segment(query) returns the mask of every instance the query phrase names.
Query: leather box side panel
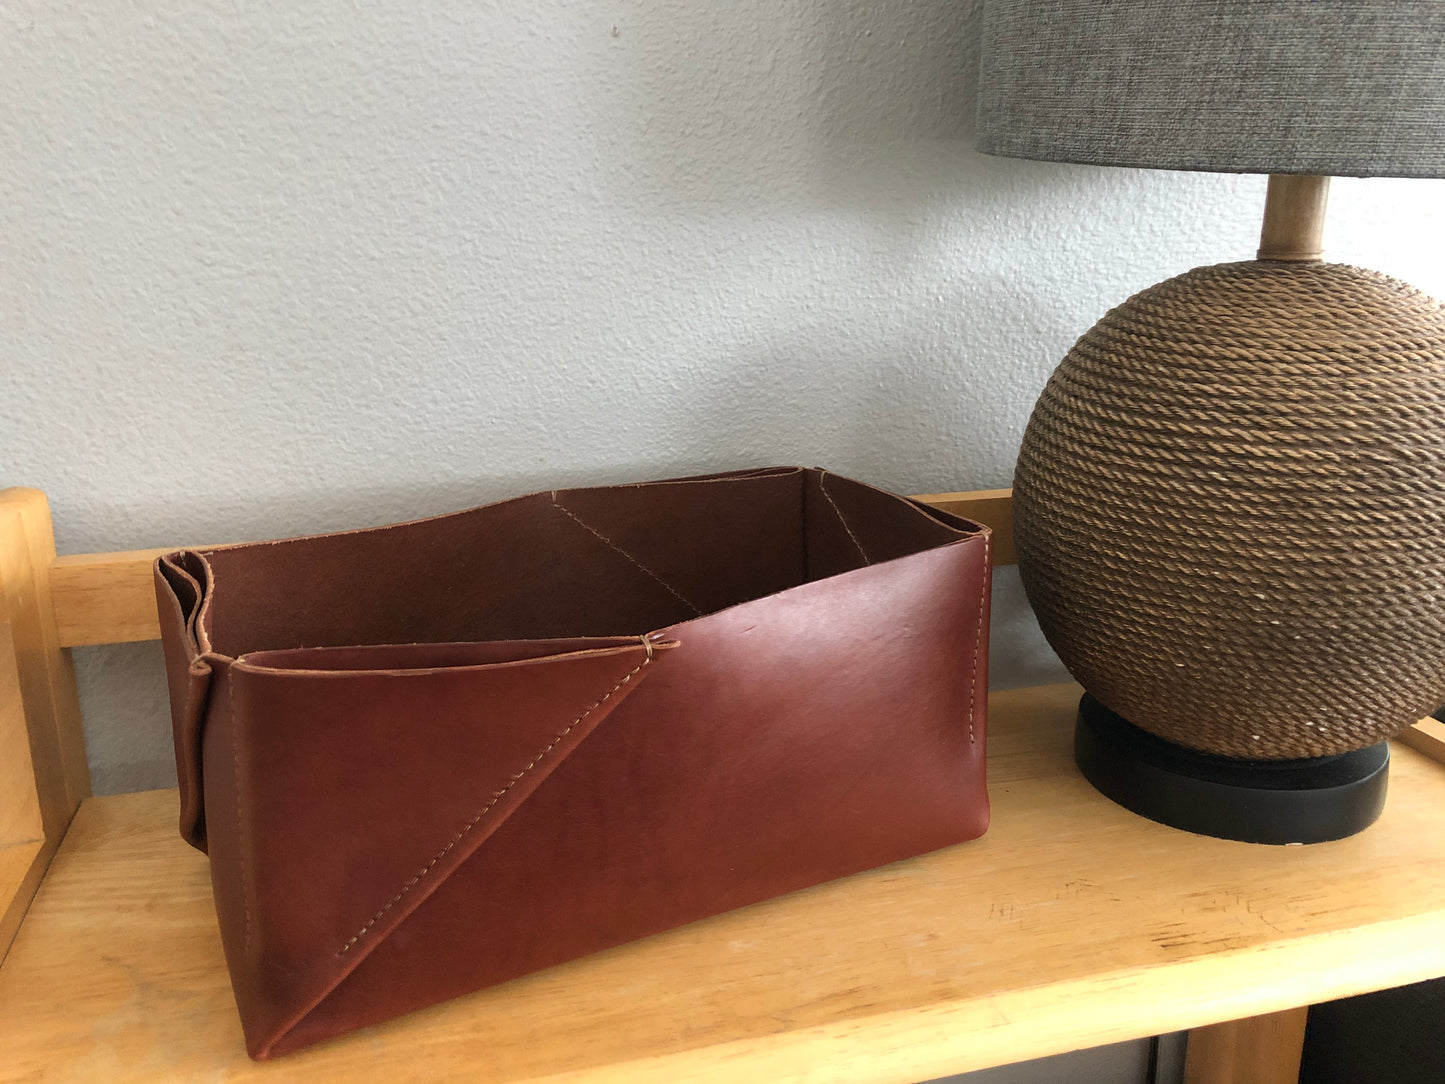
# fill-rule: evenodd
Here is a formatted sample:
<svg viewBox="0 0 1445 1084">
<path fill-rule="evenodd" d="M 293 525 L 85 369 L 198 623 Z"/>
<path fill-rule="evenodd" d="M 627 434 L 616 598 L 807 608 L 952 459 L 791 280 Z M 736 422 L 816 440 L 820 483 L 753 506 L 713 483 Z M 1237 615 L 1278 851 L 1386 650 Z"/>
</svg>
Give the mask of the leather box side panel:
<svg viewBox="0 0 1445 1084">
<path fill-rule="evenodd" d="M 681 647 L 497 832 L 275 1048 L 278 1053 L 551 965 L 759 900 L 976 837 L 988 826 L 984 771 L 989 538 L 981 536 L 806 585 L 671 628 Z"/>
</svg>

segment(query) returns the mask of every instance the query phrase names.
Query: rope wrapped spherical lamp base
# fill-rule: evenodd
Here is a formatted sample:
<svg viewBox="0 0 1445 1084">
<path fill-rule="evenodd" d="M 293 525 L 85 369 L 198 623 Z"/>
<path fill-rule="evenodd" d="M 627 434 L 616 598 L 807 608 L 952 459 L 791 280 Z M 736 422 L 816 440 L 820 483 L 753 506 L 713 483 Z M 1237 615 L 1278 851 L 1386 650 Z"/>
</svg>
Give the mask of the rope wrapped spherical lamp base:
<svg viewBox="0 0 1445 1084">
<path fill-rule="evenodd" d="M 1020 572 L 1044 633 L 1070 671 L 1102 704 L 1145 731 L 1194 751 L 1252 761 L 1332 756 L 1369 746 L 1407 727 L 1440 703 L 1445 681 L 1445 313 L 1438 302 L 1384 275 L 1338 265 L 1267 260 L 1203 267 L 1154 286 L 1112 311 L 1079 341 L 1051 378 L 1026 429 L 1015 478 L 1014 505 Z"/>
</svg>

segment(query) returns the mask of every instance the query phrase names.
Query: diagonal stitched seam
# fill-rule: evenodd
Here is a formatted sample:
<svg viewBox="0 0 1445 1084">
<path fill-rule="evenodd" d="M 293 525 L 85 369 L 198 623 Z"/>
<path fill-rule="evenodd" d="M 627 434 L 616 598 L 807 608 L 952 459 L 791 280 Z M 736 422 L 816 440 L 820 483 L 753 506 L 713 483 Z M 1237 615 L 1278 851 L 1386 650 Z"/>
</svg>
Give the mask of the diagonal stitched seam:
<svg viewBox="0 0 1445 1084">
<path fill-rule="evenodd" d="M 975 743 L 976 688 L 978 683 L 979 661 L 983 631 L 985 593 L 989 582 L 990 564 L 991 534 L 984 538 L 983 571 L 979 596 L 978 621 L 975 636 L 975 648 L 971 671 L 969 698 L 969 740 L 971 745 Z"/>
<path fill-rule="evenodd" d="M 336 955 L 341 957 L 362 938 L 367 932 L 428 875 L 431 871 L 524 777 L 579 725 L 599 707 L 614 695 L 652 661 L 650 647 L 648 656 L 560 732 L 518 772 L 513 774 L 505 786 L 493 794 L 491 798 L 436 855 L 396 892 L 341 948 Z"/>
<path fill-rule="evenodd" d="M 552 505 L 576 522 L 598 539 L 622 556 L 691 610 L 695 616 L 701 616 L 702 612 L 699 608 L 670 585 L 657 574 L 612 540 L 595 529 L 557 501 L 556 492 L 552 491 Z"/>
<path fill-rule="evenodd" d="M 826 487 L 826 474 L 820 471 L 819 478 L 819 486 L 820 490 L 834 511 L 842 525 L 863 559 L 866 565 L 871 565 L 871 561 L 856 535 Z"/>
<path fill-rule="evenodd" d="M 244 924 L 243 949 L 249 952 L 252 934 L 250 878 L 246 858 L 246 835 L 243 808 L 245 787 L 241 778 L 239 747 L 240 728 L 234 706 L 235 674 L 230 672 L 227 676 L 227 706 L 230 717 L 231 738 L 233 755 L 232 760 L 236 805 L 237 846 L 240 867 Z"/>
</svg>

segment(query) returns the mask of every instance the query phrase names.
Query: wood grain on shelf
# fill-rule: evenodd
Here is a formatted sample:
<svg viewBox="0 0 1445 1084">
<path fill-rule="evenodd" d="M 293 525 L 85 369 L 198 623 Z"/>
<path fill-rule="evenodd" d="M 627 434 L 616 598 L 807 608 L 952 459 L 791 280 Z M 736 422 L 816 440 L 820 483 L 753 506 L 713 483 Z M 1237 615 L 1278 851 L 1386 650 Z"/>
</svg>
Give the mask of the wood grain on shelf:
<svg viewBox="0 0 1445 1084">
<path fill-rule="evenodd" d="M 260 1066 L 247 1062 L 226 977 L 204 858 L 178 840 L 173 791 L 92 800 L 83 807 L 0 973 L 0 1013 L 8 1032 L 0 1051 L 0 1080 L 27 1079 L 345 1081 L 375 1079 L 686 1084 L 820 1080 L 895 1084 L 1244 1017 L 1445 974 L 1445 834 L 1428 830 L 1445 806 L 1445 772 L 1407 748 L 1397 747 L 1387 808 L 1377 825 L 1350 839 L 1307 847 L 1264 847 L 1198 837 L 1141 820 L 1098 795 L 1074 771 L 1070 750 L 1076 686 L 999 692 L 990 699 L 990 774 L 993 826 L 982 839 L 698 923 L 507 984 Z"/>
<path fill-rule="evenodd" d="M 1298 1084 L 1308 1007 L 1300 1008 L 1197 1028 L 1189 1036 L 1183 1084 Z"/>
<path fill-rule="evenodd" d="M 178 547 L 65 556 L 55 559 L 50 568 L 50 584 L 60 642 L 64 647 L 151 640 L 159 636 L 151 568 L 156 557 Z M 1009 489 L 925 495 L 919 499 L 953 513 L 985 523 L 995 531 L 993 553 L 996 567 L 1015 562 Z"/>
</svg>

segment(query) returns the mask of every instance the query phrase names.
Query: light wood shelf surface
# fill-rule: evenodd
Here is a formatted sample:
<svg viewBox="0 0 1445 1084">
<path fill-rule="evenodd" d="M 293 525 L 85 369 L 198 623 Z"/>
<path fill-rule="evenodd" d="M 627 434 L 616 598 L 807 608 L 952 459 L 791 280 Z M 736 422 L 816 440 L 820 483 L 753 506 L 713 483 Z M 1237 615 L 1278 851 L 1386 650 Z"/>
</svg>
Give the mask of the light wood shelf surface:
<svg viewBox="0 0 1445 1084">
<path fill-rule="evenodd" d="M 1078 1048 L 1239 1018 L 1445 974 L 1445 835 L 1433 829 L 1445 801 L 1445 767 L 1397 744 L 1383 819 L 1353 839 L 1308 847 L 1260 847 L 1193 836 L 1139 819 L 1098 795 L 1075 773 L 1070 754 L 1075 686 L 997 692 L 991 699 L 989 772 L 994 824 L 983 839 L 712 919 L 499 987 L 262 1066 L 246 1061 L 221 955 L 204 858 L 179 841 L 173 791 L 90 799 L 83 804 L 0 972 L 0 1080 L 393 1080 L 665 1082 L 909 1082 Z"/>
</svg>

